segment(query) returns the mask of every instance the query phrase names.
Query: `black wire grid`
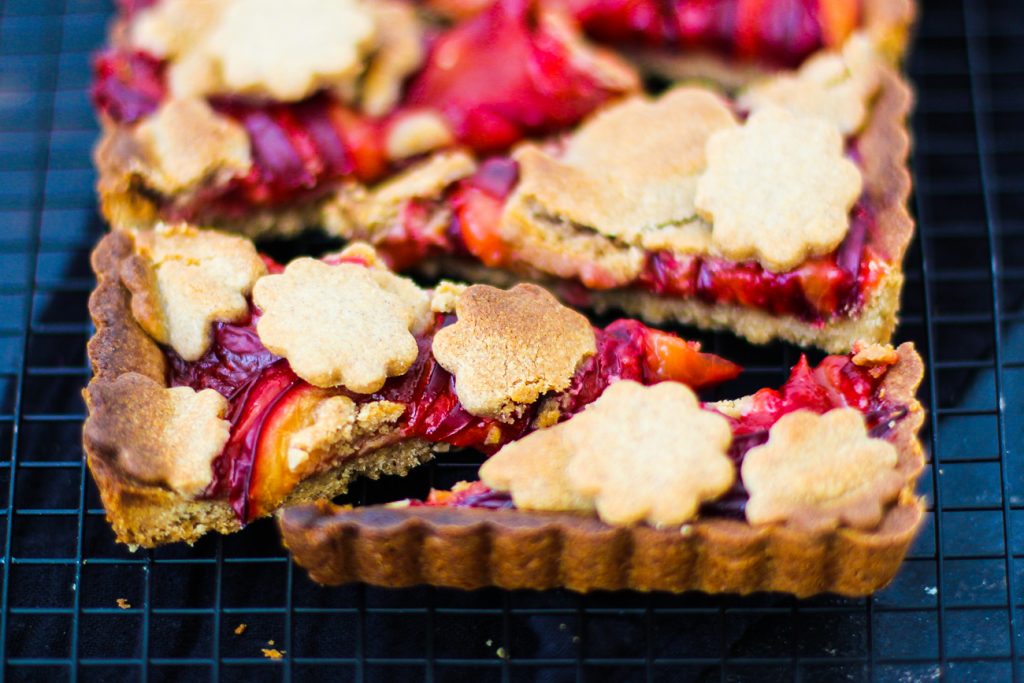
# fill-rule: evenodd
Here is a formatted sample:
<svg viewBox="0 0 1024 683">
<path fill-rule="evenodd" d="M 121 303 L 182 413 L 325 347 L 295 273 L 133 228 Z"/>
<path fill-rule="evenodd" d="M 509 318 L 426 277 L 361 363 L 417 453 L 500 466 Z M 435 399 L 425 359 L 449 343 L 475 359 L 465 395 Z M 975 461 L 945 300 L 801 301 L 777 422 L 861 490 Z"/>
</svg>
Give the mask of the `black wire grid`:
<svg viewBox="0 0 1024 683">
<path fill-rule="evenodd" d="M 909 69 L 920 94 L 914 125 L 918 238 L 908 258 L 901 340 L 915 340 L 929 365 L 921 399 L 931 409 L 926 438 L 934 459 L 920 486 L 930 503 L 929 521 L 894 584 L 871 599 L 641 595 L 510 592 L 316 587 L 285 558 L 271 523 L 261 522 L 235 536 L 134 554 L 115 544 L 81 455 L 80 432 L 84 409 L 80 393 L 90 374 L 83 349 L 91 330 L 85 303 L 93 284 L 87 254 L 104 228 L 96 214 L 90 153 L 97 131 L 87 97 L 90 53 L 102 43 L 110 6 L 101 0 L 0 0 L 0 444 L 0 650 L 9 680 L 134 680 L 545 681 L 882 680 L 1015 680 L 1021 673 L 1024 566 L 1024 41 L 1024 3 L 1012 1 L 927 0 Z M 701 335 L 708 345 L 750 368 L 731 394 L 782 381 L 797 353 L 786 347 L 753 348 L 726 335 Z M 457 454 L 406 479 L 363 485 L 354 500 L 392 500 L 474 475 L 474 457 Z M 282 650 L 282 659 L 267 659 L 262 648 Z"/>
</svg>

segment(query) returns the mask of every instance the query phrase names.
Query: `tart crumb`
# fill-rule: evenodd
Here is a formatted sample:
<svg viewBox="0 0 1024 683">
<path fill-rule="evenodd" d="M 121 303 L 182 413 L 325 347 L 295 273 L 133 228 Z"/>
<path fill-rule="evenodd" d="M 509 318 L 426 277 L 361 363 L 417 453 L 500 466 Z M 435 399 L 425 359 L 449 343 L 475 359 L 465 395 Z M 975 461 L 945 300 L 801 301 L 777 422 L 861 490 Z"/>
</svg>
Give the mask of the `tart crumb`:
<svg viewBox="0 0 1024 683">
<path fill-rule="evenodd" d="M 235 635 L 242 635 L 247 629 L 247 623 L 240 623 L 233 631 Z"/>
<path fill-rule="evenodd" d="M 119 608 L 124 610 L 132 608 L 130 604 L 127 599 L 122 597 L 116 599 L 116 603 Z"/>
<path fill-rule="evenodd" d="M 286 652 L 278 650 L 275 648 L 260 648 L 265 658 L 273 660 L 281 660 Z"/>
</svg>

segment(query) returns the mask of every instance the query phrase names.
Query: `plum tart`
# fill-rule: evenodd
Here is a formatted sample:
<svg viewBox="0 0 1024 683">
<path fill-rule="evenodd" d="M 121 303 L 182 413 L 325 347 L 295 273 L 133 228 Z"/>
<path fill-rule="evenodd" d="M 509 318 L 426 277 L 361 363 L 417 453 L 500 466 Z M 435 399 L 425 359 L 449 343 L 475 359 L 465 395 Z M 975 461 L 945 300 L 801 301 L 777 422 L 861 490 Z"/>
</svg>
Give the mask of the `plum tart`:
<svg viewBox="0 0 1024 683">
<path fill-rule="evenodd" d="M 104 237 L 92 256 L 99 283 L 89 302 L 96 332 L 88 347 L 95 375 L 85 391 L 89 414 L 83 431 L 87 460 L 118 541 L 146 548 L 173 541 L 193 542 L 210 531 L 229 533 L 285 504 L 337 496 L 357 477 L 403 474 L 441 449 L 470 447 L 490 454 L 538 429 L 555 426 L 594 401 L 614 382 L 681 383 L 697 390 L 736 377 L 739 367 L 678 337 L 625 318 L 599 328 L 534 284 L 522 284 L 507 290 L 443 282 L 430 291 L 388 271 L 371 247 L 359 243 L 321 259 L 299 258 L 282 265 L 261 254 L 246 237 L 174 223 L 146 231 L 118 231 Z"/>
<path fill-rule="evenodd" d="M 802 357 L 781 389 L 764 389 L 738 400 L 702 403 L 686 385 L 667 382 L 649 386 L 626 380 L 612 385 L 600 397 L 567 420 L 504 445 L 479 468 L 480 481 L 462 483 L 447 491 L 432 490 L 427 498 L 352 509 L 321 502 L 286 508 L 278 521 L 294 559 L 318 582 L 333 585 L 356 581 L 391 587 L 425 584 L 461 588 L 611 590 L 736 592 L 777 591 L 803 596 L 826 592 L 859 597 L 882 588 L 893 578 L 924 519 L 924 506 L 913 490 L 925 460 L 917 437 L 924 415 L 915 395 L 924 368 L 912 344 L 899 346 L 859 345 L 850 356 L 828 356 L 814 368 Z"/>
</svg>

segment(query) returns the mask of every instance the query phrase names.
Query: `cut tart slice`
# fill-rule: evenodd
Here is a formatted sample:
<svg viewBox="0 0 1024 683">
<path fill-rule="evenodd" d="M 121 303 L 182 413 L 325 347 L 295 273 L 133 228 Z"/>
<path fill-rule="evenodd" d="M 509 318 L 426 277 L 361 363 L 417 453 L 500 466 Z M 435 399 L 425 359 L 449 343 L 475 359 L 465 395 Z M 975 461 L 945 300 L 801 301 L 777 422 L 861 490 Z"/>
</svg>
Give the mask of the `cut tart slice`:
<svg viewBox="0 0 1024 683">
<path fill-rule="evenodd" d="M 93 97 L 105 131 L 95 154 L 103 212 L 115 227 L 140 227 L 158 218 L 170 221 L 188 219 L 230 226 L 248 234 L 294 232 L 317 223 L 317 201 L 346 180 L 377 180 L 431 150 L 459 145 L 477 151 L 499 151 L 524 138 L 564 129 L 609 100 L 640 89 L 634 70 L 616 56 L 586 44 L 564 11 L 521 0 L 501 0 L 481 15 L 448 28 L 424 24 L 413 5 L 393 0 L 160 0 L 125 4 L 111 32 L 111 46 L 96 59 Z"/>
<path fill-rule="evenodd" d="M 576 305 L 619 310 L 656 322 L 671 319 L 711 328 L 728 328 L 757 343 L 779 338 L 836 352 L 848 351 L 856 339 L 887 343 L 895 327 L 903 278 L 902 260 L 914 230 L 905 204 L 912 184 L 906 166 L 909 143 L 905 122 L 912 100 L 910 89 L 863 36 L 856 35 L 839 51 L 817 53 L 797 71 L 781 73 L 743 88 L 732 100 L 709 88 L 681 85 L 655 98 L 639 95 L 608 106 L 567 135 L 544 144 L 525 143 L 510 155 L 493 157 L 475 166 L 459 152 L 441 154 L 370 190 L 349 187 L 326 209 L 328 227 L 341 235 L 374 243 L 396 268 L 418 267 L 477 281 L 538 280 Z"/>
<path fill-rule="evenodd" d="M 570 420 L 506 445 L 480 467 L 482 481 L 460 484 L 450 491 L 432 491 L 427 499 L 352 509 L 321 502 L 288 508 L 279 516 L 283 538 L 294 559 L 318 582 L 332 585 L 358 581 L 392 588 L 422 584 L 463 588 L 612 590 L 736 592 L 777 591 L 803 596 L 826 592 L 856 597 L 872 593 L 891 581 L 924 519 L 924 507 L 913 488 L 925 461 L 917 436 L 924 414 L 914 395 L 924 369 L 911 344 L 898 347 L 862 346 L 851 356 L 829 356 L 813 369 L 803 358 L 780 390 L 763 389 L 740 400 L 701 404 L 684 385 L 663 384 L 649 387 L 622 381 Z"/>
<path fill-rule="evenodd" d="M 549 427 L 582 410 L 615 381 L 681 382 L 698 389 L 736 377 L 738 366 L 700 350 L 700 346 L 628 319 L 598 328 L 533 284 L 507 290 L 445 283 L 428 291 L 386 270 L 370 247 L 358 244 L 323 259 L 299 258 L 283 266 L 260 254 L 245 237 L 178 224 L 107 234 L 92 256 L 99 283 L 89 302 L 97 331 L 88 348 L 95 375 L 84 393 L 90 414 L 83 429 L 86 459 L 119 542 L 148 547 L 174 541 L 195 541 L 209 531 L 229 533 L 285 504 L 339 495 L 355 477 L 403 474 L 439 450 L 466 446 L 490 452 L 539 428 Z"/>
<path fill-rule="evenodd" d="M 546 0 L 549 4 L 562 6 L 575 18 L 589 38 L 624 51 L 644 67 L 674 79 L 700 77 L 735 86 L 777 68 L 791 68 L 819 49 L 839 46 L 857 29 L 866 32 L 892 61 L 902 58 L 917 11 L 914 0 L 676 0 L 668 3 L 651 0 Z M 446 16 L 469 17 L 492 5 L 494 0 L 427 0 L 427 5 Z"/>
</svg>

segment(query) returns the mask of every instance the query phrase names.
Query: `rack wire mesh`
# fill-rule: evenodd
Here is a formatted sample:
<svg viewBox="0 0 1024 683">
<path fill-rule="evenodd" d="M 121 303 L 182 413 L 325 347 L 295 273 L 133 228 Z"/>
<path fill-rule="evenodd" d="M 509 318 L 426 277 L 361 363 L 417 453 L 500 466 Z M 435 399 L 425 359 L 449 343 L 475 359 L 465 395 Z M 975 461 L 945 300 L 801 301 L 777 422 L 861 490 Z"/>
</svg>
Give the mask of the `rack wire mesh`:
<svg viewBox="0 0 1024 683">
<path fill-rule="evenodd" d="M 270 523 L 258 523 L 231 538 L 209 538 L 194 546 L 133 553 L 114 543 L 80 452 L 81 390 L 90 375 L 83 349 L 90 330 L 85 304 L 92 285 L 87 253 L 103 229 L 96 212 L 89 152 L 97 132 L 87 98 L 90 53 L 102 42 L 110 7 L 101 0 L 0 0 L 0 572 L 0 646 L 7 680 L 260 680 L 449 681 L 590 680 L 641 681 L 782 680 L 1016 680 L 1020 675 L 1024 556 L 1024 125 L 1024 4 L 1014 0 L 927 0 L 909 69 L 920 96 L 914 121 L 915 211 L 921 226 L 909 259 L 901 338 L 917 342 L 930 368 L 921 396 L 931 411 L 926 436 L 933 458 L 921 485 L 930 502 L 929 521 L 894 584 L 871 599 L 736 597 L 508 592 L 316 587 L 287 561 Z M 704 335 L 710 347 L 746 362 L 751 372 L 731 393 L 782 380 L 796 353 L 780 346 L 755 349 L 724 335 Z M 468 477 L 476 464 L 471 456 L 457 454 L 404 480 L 363 485 L 353 496 L 358 501 L 388 500 Z M 266 658 L 263 648 L 280 650 L 282 659 Z"/>
</svg>

